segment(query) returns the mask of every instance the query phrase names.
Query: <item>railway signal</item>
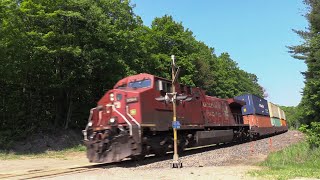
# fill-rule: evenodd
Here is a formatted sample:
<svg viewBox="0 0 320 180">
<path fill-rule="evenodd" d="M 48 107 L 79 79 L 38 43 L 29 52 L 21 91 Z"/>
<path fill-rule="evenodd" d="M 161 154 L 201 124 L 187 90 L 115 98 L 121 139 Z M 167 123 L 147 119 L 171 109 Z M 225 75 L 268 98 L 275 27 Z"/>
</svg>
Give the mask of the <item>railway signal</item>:
<svg viewBox="0 0 320 180">
<path fill-rule="evenodd" d="M 177 141 L 178 137 L 177 133 L 177 129 L 179 129 L 181 125 L 179 121 L 177 121 L 176 114 L 176 101 L 191 101 L 193 97 L 189 97 L 185 95 L 177 95 L 177 93 L 175 89 L 175 85 L 179 76 L 180 68 L 176 66 L 175 62 L 175 58 L 173 54 L 171 57 L 172 61 L 172 92 L 170 93 L 166 93 L 166 95 L 161 97 L 156 98 L 157 101 L 162 101 L 168 103 L 172 103 L 173 107 L 173 119 L 172 123 L 174 144 L 174 151 L 173 160 L 170 164 L 172 168 L 182 168 L 182 163 L 180 159 L 179 160 L 178 149 L 178 143 Z"/>
<path fill-rule="evenodd" d="M 176 118 L 176 104 L 177 94 L 175 90 L 175 82 L 177 81 L 178 75 L 180 71 L 178 70 L 180 69 L 179 66 L 177 71 L 176 72 L 176 67 L 175 62 L 174 55 L 171 56 L 172 62 L 172 90 L 173 96 L 172 100 L 173 108 L 173 123 L 176 123 L 177 119 Z M 182 163 L 180 159 L 179 158 L 178 152 L 177 135 L 177 127 L 173 127 L 174 145 L 174 149 L 173 162 L 171 163 L 171 167 L 174 168 L 182 168 Z"/>
</svg>

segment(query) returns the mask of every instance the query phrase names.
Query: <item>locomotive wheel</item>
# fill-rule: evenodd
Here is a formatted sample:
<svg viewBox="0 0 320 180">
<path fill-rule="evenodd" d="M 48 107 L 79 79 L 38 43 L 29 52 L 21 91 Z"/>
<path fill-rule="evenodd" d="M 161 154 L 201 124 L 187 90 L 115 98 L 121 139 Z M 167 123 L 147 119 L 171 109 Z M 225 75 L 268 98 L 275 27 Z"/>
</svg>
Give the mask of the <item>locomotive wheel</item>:
<svg viewBox="0 0 320 180">
<path fill-rule="evenodd" d="M 131 157 L 132 160 L 136 161 L 140 161 L 144 159 L 145 159 L 145 155 L 150 153 L 149 152 L 150 147 L 149 147 L 145 144 L 143 144 L 142 147 L 141 154 L 136 155 L 132 156 Z"/>
<path fill-rule="evenodd" d="M 257 140 L 259 136 L 259 134 L 255 134 L 251 133 L 250 136 L 250 140 Z"/>
<path fill-rule="evenodd" d="M 141 154 L 140 155 L 136 155 L 131 157 L 132 160 L 135 161 L 141 161 L 145 159 L 145 155 Z"/>
<path fill-rule="evenodd" d="M 184 150 L 186 147 L 184 143 L 185 142 L 181 142 L 180 144 L 179 142 L 178 149 L 178 154 L 180 155 L 184 153 Z"/>
<path fill-rule="evenodd" d="M 160 156 L 161 157 L 166 155 L 166 151 L 167 152 L 165 147 L 160 147 L 158 148 L 153 150 L 156 156 Z"/>
<path fill-rule="evenodd" d="M 164 140 L 166 138 L 160 137 L 154 137 L 152 141 L 147 143 L 151 146 L 151 151 L 157 156 L 161 156 L 159 157 L 166 155 L 166 153 L 168 150 L 168 142 Z"/>
</svg>

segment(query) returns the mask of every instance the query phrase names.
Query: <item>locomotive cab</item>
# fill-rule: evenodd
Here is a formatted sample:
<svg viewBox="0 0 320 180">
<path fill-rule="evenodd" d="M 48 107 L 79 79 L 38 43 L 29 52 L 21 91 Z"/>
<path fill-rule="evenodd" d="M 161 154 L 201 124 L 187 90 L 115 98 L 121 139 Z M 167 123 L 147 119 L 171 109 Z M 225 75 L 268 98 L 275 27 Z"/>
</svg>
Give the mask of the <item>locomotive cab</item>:
<svg viewBox="0 0 320 180">
<path fill-rule="evenodd" d="M 87 152 L 87 156 L 91 162 L 114 162 L 119 161 L 127 157 L 141 154 L 141 97 L 144 93 L 153 89 L 154 83 L 153 84 L 154 76 L 147 74 L 139 74 L 139 75 L 128 77 L 121 80 L 99 100 L 95 108 L 91 109 L 87 127 L 83 132 L 84 136 L 84 140 L 88 150 Z"/>
</svg>

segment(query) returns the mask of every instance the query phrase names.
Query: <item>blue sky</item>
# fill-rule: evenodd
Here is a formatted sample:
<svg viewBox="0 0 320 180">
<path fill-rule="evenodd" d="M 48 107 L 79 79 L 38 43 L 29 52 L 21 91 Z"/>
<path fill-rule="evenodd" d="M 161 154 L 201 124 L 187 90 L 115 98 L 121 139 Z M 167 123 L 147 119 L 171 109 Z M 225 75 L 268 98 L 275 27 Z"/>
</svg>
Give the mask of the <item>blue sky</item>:
<svg viewBox="0 0 320 180">
<path fill-rule="evenodd" d="M 223 52 L 228 52 L 233 60 L 237 62 L 240 68 L 248 72 L 256 74 L 259 78 L 259 82 L 266 90 L 269 96 L 267 99 L 277 104 L 289 106 L 296 105 L 300 102 L 304 79 L 300 72 L 305 71 L 306 67 L 303 61 L 296 60 L 291 57 L 286 46 L 302 44 L 303 40 L 298 37 L 291 29 L 304 30 L 308 25 L 307 21 L 303 15 L 308 11 L 301 0 L 218 0 L 147 0 L 132 0 L 131 3 L 135 5 L 134 12 L 141 17 L 145 25 L 149 26 L 155 17 L 160 17 L 166 14 L 172 15 L 175 20 L 182 23 L 185 27 L 190 29 L 198 40 L 205 42 L 209 46 L 215 48 L 216 55 L 220 55 Z"/>
</svg>

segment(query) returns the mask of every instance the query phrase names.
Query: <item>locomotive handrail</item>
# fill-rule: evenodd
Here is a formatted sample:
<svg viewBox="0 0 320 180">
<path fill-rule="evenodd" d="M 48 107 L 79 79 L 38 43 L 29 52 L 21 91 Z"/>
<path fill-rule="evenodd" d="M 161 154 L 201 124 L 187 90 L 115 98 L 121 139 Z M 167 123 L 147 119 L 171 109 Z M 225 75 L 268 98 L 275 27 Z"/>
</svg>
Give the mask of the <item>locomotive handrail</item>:
<svg viewBox="0 0 320 180">
<path fill-rule="evenodd" d="M 85 130 L 82 131 L 84 136 L 84 141 L 88 141 L 87 135 L 87 131 L 89 127 L 90 126 L 92 125 L 89 125 L 91 121 L 93 114 L 93 110 L 97 109 L 96 108 L 92 108 L 90 111 L 90 116 L 89 114 L 88 122 L 86 126 Z"/>
<path fill-rule="evenodd" d="M 129 109 L 127 105 L 126 107 L 126 112 L 127 114 L 131 119 L 134 123 L 136 123 L 139 129 L 138 128 L 139 132 L 139 138 L 140 136 L 139 140 L 141 137 L 141 127 L 140 123 L 137 122 L 133 116 L 129 113 Z"/>
<path fill-rule="evenodd" d="M 129 126 L 129 131 L 131 137 L 132 135 L 132 124 L 131 124 L 129 120 L 128 122 L 128 119 L 122 114 L 117 110 L 116 109 L 114 105 L 107 104 L 106 106 L 108 107 L 112 107 L 112 109 L 124 119 Z"/>
<path fill-rule="evenodd" d="M 99 115 L 98 113 L 99 118 L 98 125 L 101 123 L 102 117 L 102 111 L 99 111 Z"/>
</svg>

